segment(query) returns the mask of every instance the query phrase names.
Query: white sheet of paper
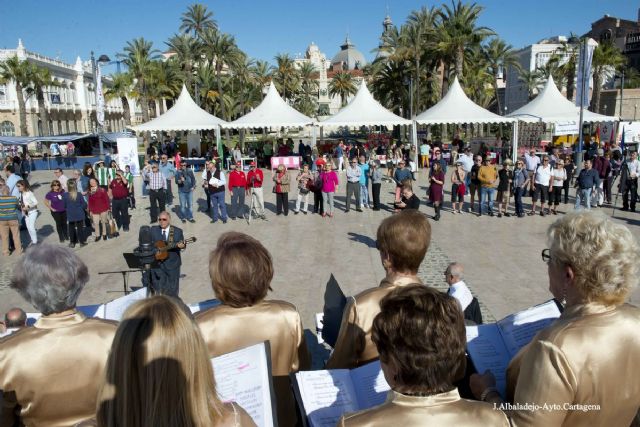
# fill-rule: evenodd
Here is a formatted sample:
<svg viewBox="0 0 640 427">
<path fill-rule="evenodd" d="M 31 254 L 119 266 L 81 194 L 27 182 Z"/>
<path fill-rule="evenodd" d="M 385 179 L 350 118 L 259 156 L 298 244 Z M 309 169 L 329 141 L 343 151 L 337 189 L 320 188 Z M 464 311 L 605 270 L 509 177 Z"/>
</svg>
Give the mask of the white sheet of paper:
<svg viewBox="0 0 640 427">
<path fill-rule="evenodd" d="M 507 349 L 504 344 L 499 328 L 495 323 L 482 325 L 466 327 L 467 350 L 478 373 L 483 373 L 487 370 L 491 370 L 496 379 L 496 387 L 504 399 L 506 392 L 506 371 L 511 358 Z"/>
<path fill-rule="evenodd" d="M 216 187 L 219 187 L 221 185 L 221 181 L 218 179 L 214 177 L 211 177 L 209 181 L 209 185 Z"/>
<path fill-rule="evenodd" d="M 76 307 L 78 311 L 82 312 L 85 316 L 89 317 L 104 318 L 105 312 L 105 304 L 95 304 L 97 305 L 78 306 Z"/>
<path fill-rule="evenodd" d="M 105 319 L 120 321 L 128 307 L 137 301 L 145 299 L 147 296 L 147 288 L 143 287 L 136 291 L 122 297 L 116 299 L 105 304 L 104 315 Z"/>
<path fill-rule="evenodd" d="M 35 323 L 42 315 L 41 313 L 26 313 L 27 317 L 27 326 L 33 326 Z"/>
<path fill-rule="evenodd" d="M 212 362 L 218 395 L 225 402 L 233 401 L 237 403 L 250 415 L 258 427 L 273 427 L 273 415 L 269 384 L 270 380 L 268 370 L 266 350 L 264 343 L 260 343 L 237 351 L 213 358 Z"/>
<path fill-rule="evenodd" d="M 379 361 L 375 361 L 368 364 L 352 370 L 351 373 L 352 382 L 357 392 L 359 410 L 367 409 L 381 404 L 385 402 L 390 387 L 385 378 Z"/>
<path fill-rule="evenodd" d="M 212 300 L 201 301 L 196 303 L 190 304 L 188 306 L 192 314 L 196 313 L 197 312 L 204 311 L 214 307 L 218 305 L 220 305 L 220 301 L 216 299 L 210 299 Z"/>
<path fill-rule="evenodd" d="M 296 373 L 296 377 L 306 413 L 311 427 L 334 427 L 344 413 L 355 412 L 359 409 L 355 390 L 354 390 L 349 370 L 340 369 L 338 370 L 304 371 Z"/>
<path fill-rule="evenodd" d="M 324 341 L 322 337 L 323 323 L 324 313 L 317 313 L 315 314 L 316 322 L 316 336 L 319 344 L 323 344 L 325 342 Z"/>
<path fill-rule="evenodd" d="M 528 309 L 521 312 L 510 315 L 499 321 L 497 323 L 500 328 L 506 346 L 512 359 L 521 348 L 530 343 L 536 334 L 558 318 L 561 314 L 555 302 L 552 300 L 542 304 Z"/>
</svg>

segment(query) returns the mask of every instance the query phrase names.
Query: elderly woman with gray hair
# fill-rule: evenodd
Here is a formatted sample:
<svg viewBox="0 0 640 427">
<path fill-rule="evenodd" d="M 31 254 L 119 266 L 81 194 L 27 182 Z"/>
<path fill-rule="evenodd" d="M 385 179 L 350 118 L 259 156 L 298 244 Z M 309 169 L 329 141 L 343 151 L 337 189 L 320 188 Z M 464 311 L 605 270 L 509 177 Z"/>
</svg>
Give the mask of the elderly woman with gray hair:
<svg viewBox="0 0 640 427">
<path fill-rule="evenodd" d="M 551 409 L 529 410 L 516 408 L 510 413 L 516 426 L 629 426 L 640 407 L 640 334 L 640 309 L 625 302 L 638 280 L 637 260 L 640 255 L 638 243 L 627 227 L 616 223 L 600 212 L 572 212 L 551 225 L 548 231 L 549 248 L 542 251 L 542 260 L 547 264 L 550 293 L 566 307 L 560 318 L 539 333 L 512 360 L 507 371 L 507 399 L 515 405 L 537 405 Z M 501 403 L 492 373 L 488 372 L 483 375 L 472 375 L 470 385 L 474 395 L 492 403 Z"/>
<path fill-rule="evenodd" d="M 33 327 L 22 329 L 0 340 L 0 399 L 3 403 L 3 409 L 0 413 L 0 425 L 58 426 L 75 424 L 95 415 L 99 384 L 117 326 L 115 322 L 86 317 L 76 309 L 76 301 L 89 279 L 88 268 L 74 252 L 67 248 L 46 244 L 42 244 L 29 249 L 14 267 L 10 285 L 42 314 Z"/>
</svg>

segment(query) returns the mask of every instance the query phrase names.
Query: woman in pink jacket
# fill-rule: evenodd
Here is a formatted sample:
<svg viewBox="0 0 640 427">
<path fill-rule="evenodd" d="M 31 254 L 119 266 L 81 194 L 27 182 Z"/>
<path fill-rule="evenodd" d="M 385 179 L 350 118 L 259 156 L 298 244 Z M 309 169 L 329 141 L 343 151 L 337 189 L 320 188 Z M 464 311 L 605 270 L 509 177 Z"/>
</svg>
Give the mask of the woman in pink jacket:
<svg viewBox="0 0 640 427">
<path fill-rule="evenodd" d="M 325 217 L 328 213 L 329 217 L 333 217 L 334 207 L 334 194 L 338 188 L 338 177 L 335 171 L 333 171 L 330 164 L 326 164 L 324 170 L 320 175 L 322 182 L 322 192 L 324 208 L 324 212 L 322 216 Z"/>
</svg>

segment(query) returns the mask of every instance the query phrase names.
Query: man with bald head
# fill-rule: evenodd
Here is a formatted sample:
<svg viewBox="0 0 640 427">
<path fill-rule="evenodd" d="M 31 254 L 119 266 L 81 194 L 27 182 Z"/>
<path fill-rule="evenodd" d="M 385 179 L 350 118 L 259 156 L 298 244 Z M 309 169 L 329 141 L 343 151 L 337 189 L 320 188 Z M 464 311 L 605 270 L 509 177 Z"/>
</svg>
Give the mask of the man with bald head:
<svg viewBox="0 0 640 427">
<path fill-rule="evenodd" d="M 26 326 L 27 318 L 25 311 L 19 308 L 11 308 L 5 315 L 5 325 L 8 329 L 11 328 L 21 328 Z"/>
<path fill-rule="evenodd" d="M 464 274 L 464 269 L 462 264 L 455 262 L 450 263 L 445 272 L 445 276 L 446 280 L 449 285 L 448 294 L 453 297 L 459 302 L 464 315 L 465 323 L 482 324 L 482 316 L 478 300 L 473 296 L 463 280 Z"/>
</svg>

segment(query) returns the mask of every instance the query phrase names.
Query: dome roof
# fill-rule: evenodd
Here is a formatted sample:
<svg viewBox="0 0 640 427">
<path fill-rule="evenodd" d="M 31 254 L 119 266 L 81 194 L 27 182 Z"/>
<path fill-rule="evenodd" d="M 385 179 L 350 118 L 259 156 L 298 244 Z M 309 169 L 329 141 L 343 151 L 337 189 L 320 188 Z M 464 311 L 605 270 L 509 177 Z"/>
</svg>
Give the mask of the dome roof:
<svg viewBox="0 0 640 427">
<path fill-rule="evenodd" d="M 365 57 L 359 50 L 355 49 L 355 45 L 351 43 L 348 35 L 344 43 L 341 47 L 341 50 L 334 56 L 330 65 L 343 64 L 343 70 L 347 70 L 362 69 L 367 63 Z"/>
</svg>

